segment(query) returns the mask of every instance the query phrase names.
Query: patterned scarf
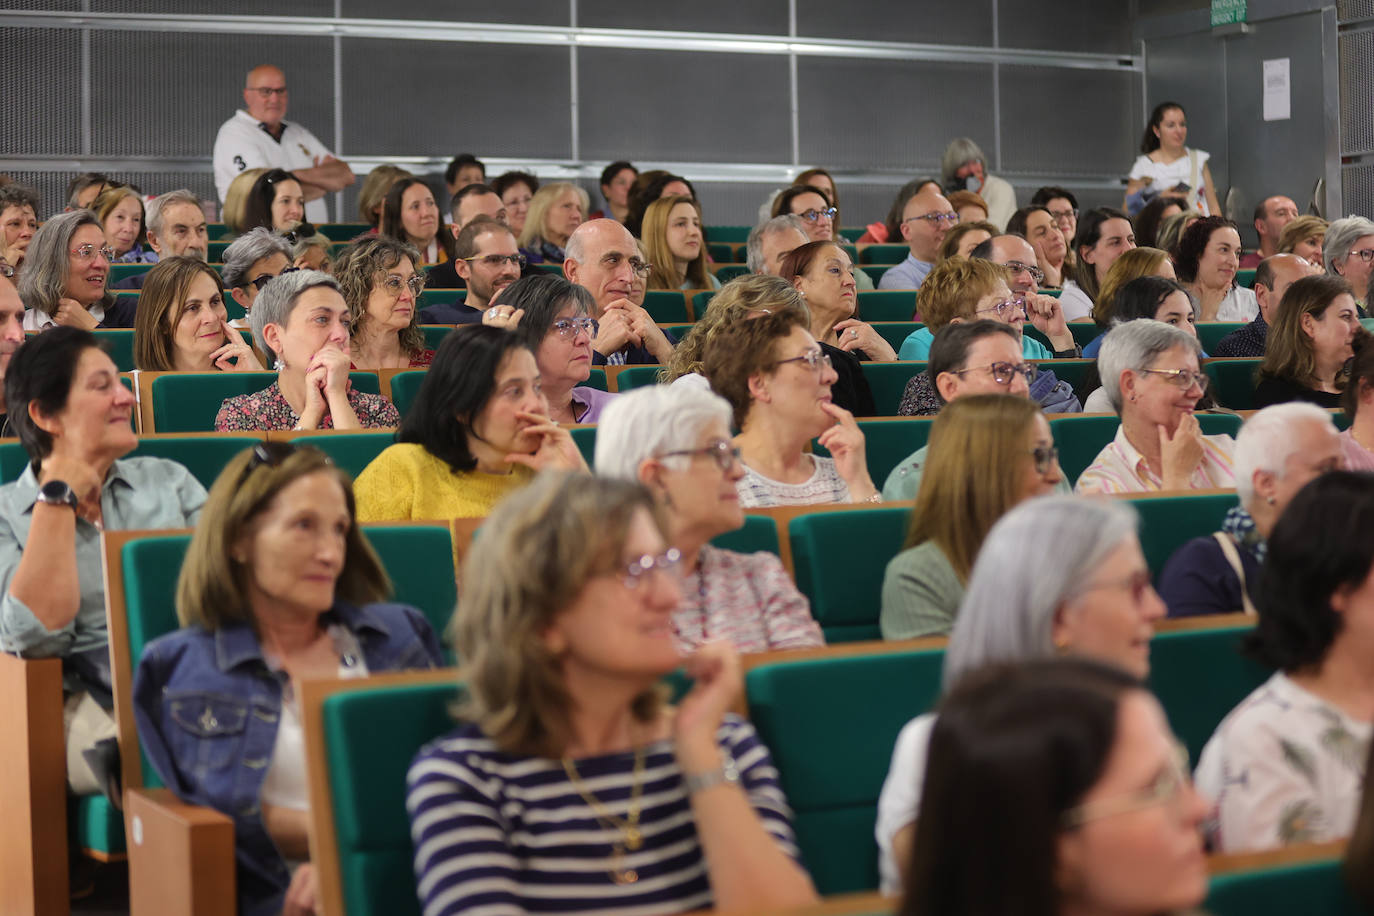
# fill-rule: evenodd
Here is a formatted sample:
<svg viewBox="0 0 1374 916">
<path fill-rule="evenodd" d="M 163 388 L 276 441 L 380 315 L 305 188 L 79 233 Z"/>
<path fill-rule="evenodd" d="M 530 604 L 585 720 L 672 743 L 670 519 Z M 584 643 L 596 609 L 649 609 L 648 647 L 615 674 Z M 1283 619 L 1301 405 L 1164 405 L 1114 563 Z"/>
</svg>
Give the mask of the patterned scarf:
<svg viewBox="0 0 1374 916">
<path fill-rule="evenodd" d="M 1266 559 L 1267 544 L 1260 535 L 1250 514 L 1239 505 L 1229 510 L 1222 525 L 1221 530 L 1232 537 L 1240 546 L 1248 552 L 1262 565 Z"/>
</svg>

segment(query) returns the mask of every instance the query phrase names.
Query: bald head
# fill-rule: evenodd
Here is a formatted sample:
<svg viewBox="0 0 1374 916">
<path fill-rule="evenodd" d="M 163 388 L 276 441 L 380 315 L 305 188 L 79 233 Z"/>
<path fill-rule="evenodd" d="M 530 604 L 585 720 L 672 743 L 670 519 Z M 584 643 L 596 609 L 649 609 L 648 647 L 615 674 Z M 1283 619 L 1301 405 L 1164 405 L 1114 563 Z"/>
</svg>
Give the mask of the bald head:
<svg viewBox="0 0 1374 916">
<path fill-rule="evenodd" d="M 287 107 L 286 81 L 283 71 L 272 65 L 260 65 L 249 71 L 246 78 L 243 94 L 246 110 L 251 116 L 274 130 L 279 126 L 286 113 Z"/>
<path fill-rule="evenodd" d="M 908 200 L 903 209 L 901 229 L 902 238 L 908 243 L 912 255 L 918 260 L 933 264 L 937 259 L 941 245 L 948 230 L 958 218 L 952 206 L 934 184 L 926 184 Z M 939 218 L 948 213 L 955 218 Z"/>
<path fill-rule="evenodd" d="M 1020 294 L 1037 291 L 1038 286 L 1029 269 L 1035 267 L 1037 262 L 1033 248 L 1028 241 L 1018 235 L 999 235 L 981 245 L 974 251 L 974 256 L 981 256 L 977 253 L 986 245 L 989 250 L 987 259 L 1009 269 L 1008 282 L 1013 292 Z"/>
<path fill-rule="evenodd" d="M 1323 269 L 1290 252 L 1271 256 L 1262 261 L 1255 271 L 1254 290 L 1261 315 L 1267 323 L 1271 324 L 1283 294 L 1292 283 L 1304 277 L 1323 274 Z"/>
<path fill-rule="evenodd" d="M 582 224 L 572 233 L 565 247 L 564 273 L 570 281 L 587 289 L 595 299 L 599 316 L 601 310 L 612 301 L 631 298 L 636 273 L 635 265 L 644 266 L 635 239 L 621 223 L 611 219 L 596 219 Z"/>
</svg>

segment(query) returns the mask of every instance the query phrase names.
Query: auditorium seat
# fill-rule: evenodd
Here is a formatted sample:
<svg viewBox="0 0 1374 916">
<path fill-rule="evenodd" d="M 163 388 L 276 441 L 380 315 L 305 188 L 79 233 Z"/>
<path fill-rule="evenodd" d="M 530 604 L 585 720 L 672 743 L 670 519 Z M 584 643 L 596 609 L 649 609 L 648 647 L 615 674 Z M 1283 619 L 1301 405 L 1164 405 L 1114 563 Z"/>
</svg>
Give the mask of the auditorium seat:
<svg viewBox="0 0 1374 916">
<path fill-rule="evenodd" d="M 425 288 L 418 297 L 417 306 L 421 309 L 438 305 L 449 305 L 464 302 L 467 290 L 458 288 L 436 288 Z"/>
<path fill-rule="evenodd" d="M 657 384 L 659 372 L 663 369 L 658 365 L 637 365 L 620 368 L 612 375 L 608 372 L 608 381 L 616 392 L 622 392 L 641 387 Z"/>
<path fill-rule="evenodd" d="M 578 447 L 589 468 L 594 468 L 595 454 L 596 425 L 592 425 L 581 425 L 568 427 L 569 431 L 574 442 Z"/>
<path fill-rule="evenodd" d="M 926 444 L 933 417 L 888 417 L 872 419 L 860 419 L 858 424 L 865 437 L 865 453 L 867 468 L 874 484 L 881 490 L 888 475 L 901 461 Z M 813 450 L 816 454 L 828 456 L 829 451 L 813 441 Z"/>
<path fill-rule="evenodd" d="M 1156 575 L 1161 572 L 1170 555 L 1181 545 L 1192 538 L 1209 536 L 1219 530 L 1227 512 L 1238 504 L 1234 490 L 1223 490 L 1192 493 L 1144 494 L 1125 497 L 1140 515 L 1140 542 L 1147 564 Z"/>
<path fill-rule="evenodd" d="M 865 246 L 860 252 L 860 265 L 895 265 L 904 261 L 910 253 L 909 245 L 901 244 L 872 244 Z"/>
<path fill-rule="evenodd" d="M 911 510 L 905 506 L 883 506 L 870 508 L 848 508 L 838 511 L 820 511 L 791 518 L 787 526 L 794 576 L 799 590 L 809 598 L 813 615 L 820 625 L 828 643 L 881 639 L 879 624 L 882 586 L 887 563 L 901 550 Z"/>
<path fill-rule="evenodd" d="M 738 244 L 747 242 L 748 236 L 753 227 L 749 226 L 717 225 L 705 227 L 704 232 L 705 236 L 710 239 L 712 243 L 734 243 Z"/>
<path fill-rule="evenodd" d="M 643 306 L 655 323 L 692 322 L 692 316 L 688 308 L 687 301 L 682 292 L 673 290 L 651 290 L 646 292 Z"/>
<path fill-rule="evenodd" d="M 874 265 L 864 264 L 862 268 L 876 286 L 878 285 L 882 277 L 889 268 L 890 265 Z"/>
<path fill-rule="evenodd" d="M 1197 336 L 1204 352 L 1210 354 L 1214 352 L 1220 340 L 1229 334 L 1245 327 L 1246 323 L 1236 322 L 1201 322 L 1196 325 Z"/>
<path fill-rule="evenodd" d="M 714 241 L 707 244 L 707 255 L 711 262 L 722 264 L 733 263 L 735 258 L 735 244 L 728 242 Z"/>
<path fill-rule="evenodd" d="M 370 232 L 372 227 L 366 223 L 324 223 L 317 226 L 319 233 L 324 235 L 332 241 L 348 242 L 358 236 Z"/>
<path fill-rule="evenodd" d="M 143 421 L 140 428 L 144 432 L 214 432 L 215 418 L 224 400 L 231 397 L 258 392 L 271 386 L 278 378 L 274 372 L 147 372 L 140 375 L 139 382 L 140 410 Z M 380 394 L 380 381 L 377 372 L 354 371 L 349 374 L 354 391 L 375 394 Z"/>
<path fill-rule="evenodd" d="M 1187 746 L 1192 762 L 1196 763 L 1204 746 L 1224 717 L 1242 700 L 1272 674 L 1271 670 L 1243 655 L 1240 648 L 1244 639 L 1253 629 L 1254 619 L 1240 613 L 1193 618 L 1177 618 L 1162 622 L 1150 648 L 1151 669 L 1149 686 L 1167 712 L 1172 731 Z"/>
<path fill-rule="evenodd" d="M 425 337 L 425 347 L 429 349 L 437 350 L 447 336 L 456 327 L 452 325 L 441 324 L 439 325 L 419 325 Z"/>
<path fill-rule="evenodd" d="M 1101 333 L 1095 322 L 1088 320 L 1066 322 L 1067 326 L 1074 338 L 1076 344 L 1080 347 L 1085 347 Z M 1025 324 L 1027 330 L 1033 329 L 1029 321 Z"/>
<path fill-rule="evenodd" d="M 1253 289 L 1256 273 L 1256 268 L 1238 270 L 1235 279 L 1238 285 L 1245 288 Z"/>
<path fill-rule="evenodd" d="M 147 264 L 116 263 L 118 264 L 111 264 L 107 276 L 107 286 L 113 292 L 116 284 L 130 276 L 148 272 L 153 265 Z"/>
<path fill-rule="evenodd" d="M 1213 916 L 1289 916 L 1300 913 L 1328 916 L 1360 916 L 1367 913 L 1350 894 L 1342 874 L 1341 849 L 1338 844 L 1326 844 L 1335 847 L 1327 850 L 1324 858 L 1263 867 L 1251 867 L 1213 875 L 1209 883 L 1209 893 L 1201 909 Z"/>
<path fill-rule="evenodd" d="M 1254 409 L 1254 392 L 1261 358 L 1238 358 L 1234 359 L 1209 359 L 1204 361 L 1201 368 L 1212 380 L 1209 390 L 1218 403 L 1233 410 L 1245 410 Z"/>
<path fill-rule="evenodd" d="M 898 321 L 889 321 L 869 322 L 872 326 L 894 350 L 899 352 L 902 344 L 910 334 L 924 327 L 923 323 L 905 319 Z"/>
<path fill-rule="evenodd" d="M 743 526 L 735 531 L 727 532 L 712 539 L 711 543 L 716 547 L 743 553 L 752 553 L 762 551 L 780 555 L 780 542 L 776 520 L 772 516 L 746 513 Z"/>
<path fill-rule="evenodd" d="M 427 373 L 425 369 L 406 370 L 402 369 L 389 374 L 389 397 L 401 417 L 404 418 L 414 400 Z"/>
<path fill-rule="evenodd" d="M 345 431 L 335 432 L 296 433 L 290 439 L 295 445 L 315 447 L 328 455 L 335 465 L 354 478 L 386 448 L 395 443 L 395 435 L 392 431 L 364 432 Z"/>
<path fill-rule="evenodd" d="M 1067 382 L 1070 387 L 1078 391 L 1084 382 L 1088 373 L 1095 365 L 1097 361 L 1090 359 L 1061 359 L 1057 360 L 1037 360 L 1033 361 L 1037 366 L 1039 371 L 1048 371 L 1053 372 L 1059 381 Z"/>
<path fill-rule="evenodd" d="M 211 262 L 223 262 L 224 252 L 232 243 L 224 241 L 210 241 L 207 246 L 207 260 Z"/>
<path fill-rule="evenodd" d="M 896 321 L 907 322 L 912 321 L 916 308 L 916 296 L 914 292 L 901 290 L 890 291 L 876 290 L 857 293 L 857 317 L 867 322 L 880 321 Z"/>
<path fill-rule="evenodd" d="M 711 271 L 721 283 L 723 285 L 742 276 L 748 276 L 750 273 L 748 266 L 742 263 L 730 263 L 713 267 Z"/>
<path fill-rule="evenodd" d="M 134 329 L 95 329 L 93 333 L 99 345 L 105 350 L 120 372 L 130 372 L 136 368 L 134 358 Z"/>
<path fill-rule="evenodd" d="M 862 362 L 861 368 L 873 394 L 875 405 L 875 416 L 882 417 L 896 416 L 905 388 L 911 377 L 926 370 L 928 365 L 927 361 L 895 361 L 893 362 Z"/>
<path fill-rule="evenodd" d="M 693 293 L 689 291 L 685 294 L 691 303 L 692 314 L 698 318 L 704 316 L 711 300 L 715 296 L 716 290 L 704 290 Z"/>
</svg>

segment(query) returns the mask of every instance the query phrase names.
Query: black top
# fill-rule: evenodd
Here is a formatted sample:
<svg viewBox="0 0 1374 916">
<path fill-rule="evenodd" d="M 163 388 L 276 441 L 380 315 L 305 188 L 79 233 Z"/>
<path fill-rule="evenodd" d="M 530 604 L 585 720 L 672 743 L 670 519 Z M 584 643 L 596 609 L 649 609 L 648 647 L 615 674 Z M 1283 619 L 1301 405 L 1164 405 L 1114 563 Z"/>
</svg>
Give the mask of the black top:
<svg viewBox="0 0 1374 916">
<path fill-rule="evenodd" d="M 1306 401 L 1323 408 L 1337 408 L 1341 406 L 1341 394 L 1316 390 L 1287 379 L 1262 375 L 1255 389 L 1253 406 L 1258 409 L 1275 404 L 1296 401 Z"/>
<path fill-rule="evenodd" d="M 833 403 L 849 411 L 857 417 L 870 417 L 876 415 L 876 407 L 872 391 L 862 370 L 860 360 L 854 353 L 847 352 L 824 342 L 820 342 L 820 347 L 824 353 L 830 356 L 833 367 L 839 378 L 832 386 L 831 394 Z"/>
</svg>

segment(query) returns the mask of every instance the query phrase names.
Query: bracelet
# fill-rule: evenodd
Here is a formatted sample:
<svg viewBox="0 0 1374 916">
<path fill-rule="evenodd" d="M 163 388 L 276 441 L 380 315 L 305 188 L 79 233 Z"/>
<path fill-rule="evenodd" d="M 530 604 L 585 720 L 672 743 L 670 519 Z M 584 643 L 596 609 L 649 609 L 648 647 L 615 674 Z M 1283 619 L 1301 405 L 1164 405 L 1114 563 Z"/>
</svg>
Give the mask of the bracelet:
<svg viewBox="0 0 1374 916">
<path fill-rule="evenodd" d="M 727 755 L 721 767 L 704 773 L 695 774 L 687 773 L 682 774 L 683 782 L 689 796 L 694 795 L 701 791 L 723 784 L 738 785 L 740 781 L 738 769 L 733 759 Z"/>
<path fill-rule="evenodd" d="M 884 501 L 880 491 L 876 491 L 864 501 L 868 503 L 880 504 Z"/>
</svg>

